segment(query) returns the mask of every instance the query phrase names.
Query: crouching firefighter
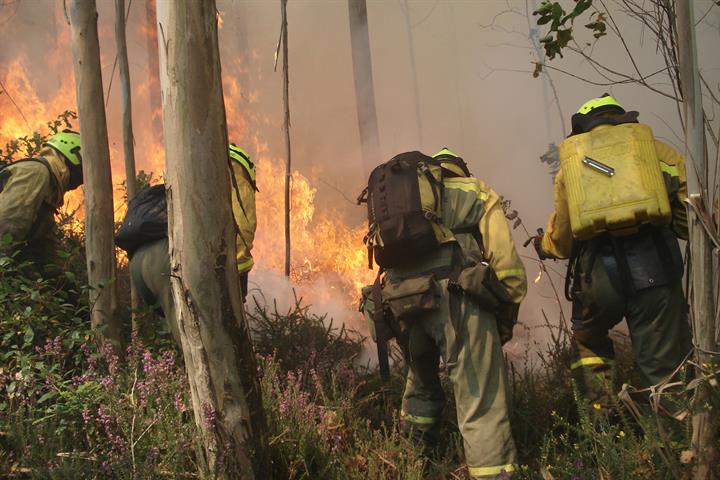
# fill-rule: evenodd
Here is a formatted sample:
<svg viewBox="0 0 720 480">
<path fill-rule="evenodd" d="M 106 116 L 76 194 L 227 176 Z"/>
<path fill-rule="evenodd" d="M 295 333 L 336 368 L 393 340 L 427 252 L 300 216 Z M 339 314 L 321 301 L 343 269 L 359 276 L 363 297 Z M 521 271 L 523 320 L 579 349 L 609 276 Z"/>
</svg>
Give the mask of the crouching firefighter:
<svg viewBox="0 0 720 480">
<path fill-rule="evenodd" d="M 115 244 L 128 253 L 131 278 L 145 304 L 151 306 L 159 307 L 167 321 L 174 339 L 180 346 L 180 340 L 170 282 L 170 263 L 168 233 L 167 204 L 164 184 L 159 184 L 147 188 L 138 193 L 129 203 L 125 218 L 115 237 Z M 247 294 L 248 274 L 254 263 L 251 252 L 256 226 L 255 203 L 255 167 L 247 153 L 232 143 L 229 148 L 229 156 L 232 161 L 231 194 L 234 220 L 237 228 L 236 242 L 237 262 L 243 297 Z"/>
<path fill-rule="evenodd" d="M 572 118 L 572 134 L 559 145 L 560 169 L 555 179 L 555 210 L 549 218 L 546 232 L 533 240 L 541 258 L 569 259 L 565 294 L 572 303 L 572 322 L 574 358 L 571 368 L 587 401 L 602 413 L 613 413 L 613 344 L 607 332 L 625 318 L 628 325 L 635 358 L 645 385 L 653 385 L 669 378 L 683 361 L 691 346 L 686 304 L 682 288 L 682 259 L 677 238 L 687 239 L 687 216 L 683 202 L 687 195 L 684 159 L 675 150 L 654 138 L 649 126 L 637 122 L 638 112 L 626 112 L 613 97 L 606 94 L 585 103 Z"/>
<path fill-rule="evenodd" d="M 16 161 L 0 169 L 0 238 L 8 234 L 14 242 L 21 242 L 21 256 L 35 262 L 37 266 L 48 267 L 55 261 L 57 232 L 54 217 L 57 210 L 63 204 L 65 193 L 83 184 L 80 134 L 70 130 L 65 130 L 51 136 L 43 145 L 37 156 Z"/>
<path fill-rule="evenodd" d="M 430 455 L 437 443 L 445 399 L 439 376 L 440 357 L 444 359 L 455 394 L 457 421 L 462 435 L 469 472 L 472 478 L 493 478 L 515 469 L 517 457 L 508 417 L 507 380 L 501 345 L 511 339 L 520 303 L 526 292 L 525 270 L 516 250 L 497 194 L 482 181 L 471 176 L 464 161 L 448 150 L 444 149 L 432 158 L 416 151 L 401 154 L 374 169 L 359 201 L 367 202 L 369 231 L 365 239 L 369 255 L 381 268 L 374 285 L 364 288 L 361 309 L 369 320 L 377 341 L 381 374 L 387 378 L 389 371 L 386 343 L 390 337 L 396 337 L 409 368 L 401 411 L 405 429 Z"/>
</svg>

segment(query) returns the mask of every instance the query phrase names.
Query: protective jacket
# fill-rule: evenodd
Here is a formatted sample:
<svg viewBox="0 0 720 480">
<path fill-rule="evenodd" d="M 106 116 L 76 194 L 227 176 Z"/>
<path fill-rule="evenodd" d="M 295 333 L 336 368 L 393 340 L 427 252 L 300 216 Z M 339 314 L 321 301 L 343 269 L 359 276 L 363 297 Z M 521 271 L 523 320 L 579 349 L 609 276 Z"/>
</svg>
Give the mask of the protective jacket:
<svg viewBox="0 0 720 480">
<path fill-rule="evenodd" d="M 231 191 L 233 215 L 239 231 L 236 240 L 236 254 L 238 270 L 241 274 L 250 271 L 254 263 L 251 251 L 252 250 L 257 224 L 255 197 L 255 173 L 254 166 L 242 165 L 237 162 L 232 162 L 235 181 Z"/>
<path fill-rule="evenodd" d="M 440 416 L 444 407 L 444 394 L 438 374 L 439 356 L 445 359 L 455 394 L 458 425 L 463 436 L 465 453 L 470 474 L 473 478 L 494 478 L 515 468 L 517 457 L 508 417 L 508 387 L 496 315 L 505 315 L 511 329 L 517 315 L 517 307 L 524 297 L 527 289 L 525 270 L 515 248 L 499 197 L 485 182 L 472 177 L 466 177 L 459 167 L 450 162 L 442 165 L 459 176 L 444 176 L 442 194 L 442 225 L 450 230 L 457 241 L 442 244 L 438 250 L 420 261 L 387 270 L 382 294 L 383 300 L 396 315 L 401 326 L 398 339 L 409 367 L 401 412 L 406 429 L 428 445 L 437 440 Z M 482 279 L 472 277 L 481 270 L 473 269 L 484 260 L 492 266 L 504 290 L 505 299 L 511 308 L 498 311 L 480 303 L 472 290 Z M 448 273 L 453 267 L 454 250 L 459 245 L 462 250 L 465 261 L 460 279 L 461 289 L 448 290 Z M 453 321 L 453 295 L 457 295 L 459 318 Z M 484 248 L 484 256 L 479 244 L 478 231 Z M 367 296 L 364 308 L 373 303 Z M 410 315 L 401 315 L 404 310 L 416 312 Z"/>
<path fill-rule="evenodd" d="M 63 197 L 68 187 L 69 177 L 69 170 L 63 158 L 56 151 L 49 147 L 45 147 L 40 152 L 37 159 L 16 161 L 0 171 L 0 236 L 10 233 L 15 241 L 25 241 L 29 244 L 44 242 L 54 229 L 54 213 L 63 203 Z"/>
<path fill-rule="evenodd" d="M 636 361 L 644 384 L 653 385 L 667 379 L 684 359 L 690 347 L 690 334 L 687 319 L 687 309 L 682 288 L 682 257 L 676 237 L 686 240 L 688 233 L 686 209 L 683 202 L 687 195 L 684 157 L 663 142 L 655 140 L 655 148 L 669 197 L 672 216 L 668 226 L 640 226 L 637 233 L 625 236 L 613 236 L 607 233 L 583 242 L 573 241 L 568 211 L 568 204 L 562 169 L 555 178 L 555 210 L 550 217 L 541 243 L 540 254 L 561 259 L 572 257 L 568 278 L 572 278 L 571 295 L 572 300 L 573 358 L 571 366 L 581 390 L 591 404 L 597 409 L 613 408 L 614 348 L 608 332 L 624 318 L 627 322 Z M 595 128 L 613 128 L 605 124 Z"/>
</svg>

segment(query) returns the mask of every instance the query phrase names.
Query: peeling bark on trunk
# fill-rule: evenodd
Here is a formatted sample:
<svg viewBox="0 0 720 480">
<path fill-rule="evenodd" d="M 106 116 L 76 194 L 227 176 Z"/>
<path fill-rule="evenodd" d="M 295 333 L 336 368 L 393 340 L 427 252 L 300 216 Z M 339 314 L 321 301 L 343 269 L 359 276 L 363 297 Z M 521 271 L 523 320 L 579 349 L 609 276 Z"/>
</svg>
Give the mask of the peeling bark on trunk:
<svg viewBox="0 0 720 480">
<path fill-rule="evenodd" d="M 90 293 L 90 302 L 92 306 L 91 319 L 93 328 L 103 327 L 103 333 L 106 339 L 116 342 L 121 340 L 121 326 L 116 314 L 115 254 L 113 232 L 113 196 L 106 118 L 104 105 L 97 26 L 97 14 L 95 0 L 73 0 L 70 12 L 72 36 L 72 50 L 78 109 L 81 132 L 81 151 L 83 160 L 85 223 L 85 241 L 89 284 L 92 289 Z"/>
<path fill-rule="evenodd" d="M 184 358 L 190 385 L 194 414 L 204 447 L 204 467 L 211 478 L 236 479 L 269 478 L 265 453 L 265 423 L 255 359 L 243 310 L 235 258 L 235 231 L 232 217 L 227 135 L 220 70 L 215 1 L 178 0 L 158 3 L 160 64 L 166 156 L 170 233 L 171 280 Z"/>
<path fill-rule="evenodd" d="M 348 0 L 352 55 L 354 79 L 357 107 L 358 122 L 363 158 L 364 173 L 369 174 L 372 169 L 381 162 L 379 136 L 375 101 L 367 15 L 366 0 Z"/>
</svg>

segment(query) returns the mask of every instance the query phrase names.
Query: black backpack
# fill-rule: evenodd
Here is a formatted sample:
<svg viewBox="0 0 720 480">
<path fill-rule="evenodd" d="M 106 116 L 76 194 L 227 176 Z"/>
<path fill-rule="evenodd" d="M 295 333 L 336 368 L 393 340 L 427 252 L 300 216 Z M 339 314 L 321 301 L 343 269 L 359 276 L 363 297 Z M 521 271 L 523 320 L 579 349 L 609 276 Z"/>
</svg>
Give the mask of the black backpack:
<svg viewBox="0 0 720 480">
<path fill-rule="evenodd" d="M 147 188 L 138 193 L 129 203 L 125 218 L 115 236 L 115 244 L 128 253 L 130 258 L 138 248 L 148 243 L 164 238 L 168 236 L 168 228 L 167 205 L 164 184 L 159 184 Z"/>
<path fill-rule="evenodd" d="M 364 240 L 368 250 L 370 268 L 373 258 L 382 269 L 390 268 L 414 261 L 437 249 L 443 236 L 441 227 L 442 207 L 442 176 L 458 176 L 454 173 L 440 167 L 441 161 L 457 163 L 465 173 L 469 175 L 464 162 L 457 157 L 445 158 L 433 158 L 416 151 L 399 154 L 371 171 L 367 187 L 358 198 L 358 203 L 366 202 L 368 210 L 368 232 Z"/>
</svg>

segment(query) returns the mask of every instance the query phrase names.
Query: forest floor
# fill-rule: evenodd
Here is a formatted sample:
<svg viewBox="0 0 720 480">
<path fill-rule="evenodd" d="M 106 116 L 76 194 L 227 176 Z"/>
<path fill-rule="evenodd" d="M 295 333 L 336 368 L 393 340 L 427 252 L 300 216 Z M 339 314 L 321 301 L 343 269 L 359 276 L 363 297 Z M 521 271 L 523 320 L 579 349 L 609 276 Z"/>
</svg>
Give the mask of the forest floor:
<svg viewBox="0 0 720 480">
<path fill-rule="evenodd" d="M 146 325 L 142 338 L 131 338 L 121 356 L 107 345 L 99 345 L 89 326 L 80 237 L 69 235 L 62 242 L 63 274 L 41 278 L 17 256 L 0 254 L 0 478 L 199 478 L 196 454 L 199 448 L 182 359 L 162 323 L 149 311 L 140 313 L 139 323 Z M 398 413 L 404 382 L 403 362 L 396 362 L 390 382 L 381 383 L 376 372 L 357 364 L 356 360 L 367 343 L 359 334 L 342 328 L 298 303 L 291 311 L 279 312 L 251 306 L 249 312 L 260 369 L 263 400 L 269 426 L 271 455 L 276 478 L 307 479 L 377 479 L 466 478 L 461 440 L 454 417 L 453 398 L 449 388 L 440 447 L 428 458 L 403 435 Z M 512 391 L 512 425 L 522 464 L 513 478 L 572 479 L 636 479 L 691 478 L 689 423 L 654 413 L 646 402 L 616 404 L 617 415 L 610 420 L 581 403 L 569 371 L 570 345 L 567 327 L 548 325 L 552 332 L 551 342 L 534 358 L 512 364 L 509 369 Z M 629 348 L 618 341 L 618 384 L 636 381 Z M 715 384 L 713 409 L 720 409 L 720 391 Z M 687 394 L 681 393 L 675 401 L 687 404 Z M 128 281 L 121 273 L 118 284 Z"/>
</svg>

